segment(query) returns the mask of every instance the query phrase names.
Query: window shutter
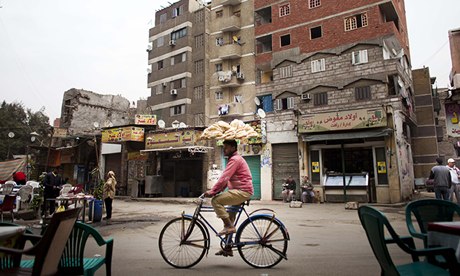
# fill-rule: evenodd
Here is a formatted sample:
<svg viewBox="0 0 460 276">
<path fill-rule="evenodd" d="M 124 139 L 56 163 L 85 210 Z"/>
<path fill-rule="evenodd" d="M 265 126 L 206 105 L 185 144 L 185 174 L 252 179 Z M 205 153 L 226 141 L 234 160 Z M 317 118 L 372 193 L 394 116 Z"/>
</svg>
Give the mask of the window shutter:
<svg viewBox="0 0 460 276">
<path fill-rule="evenodd" d="M 293 109 L 294 107 L 294 97 L 290 97 L 288 98 L 287 99 L 287 108 L 289 109 Z"/>
<path fill-rule="evenodd" d="M 312 61 L 311 62 L 311 71 L 312 73 L 317 72 L 316 65 L 317 64 L 316 60 Z"/>
<path fill-rule="evenodd" d="M 355 52 L 352 52 L 352 64 L 356 64 Z"/>
<path fill-rule="evenodd" d="M 363 63 L 367 63 L 368 61 L 368 55 L 367 50 L 364 50 L 360 51 L 360 62 Z"/>
<path fill-rule="evenodd" d="M 282 100 L 280 99 L 275 99 L 274 102 L 274 109 L 277 110 L 281 110 L 282 108 Z"/>
<path fill-rule="evenodd" d="M 325 71 L 325 59 L 324 58 L 320 60 L 321 67 L 320 71 Z"/>
</svg>

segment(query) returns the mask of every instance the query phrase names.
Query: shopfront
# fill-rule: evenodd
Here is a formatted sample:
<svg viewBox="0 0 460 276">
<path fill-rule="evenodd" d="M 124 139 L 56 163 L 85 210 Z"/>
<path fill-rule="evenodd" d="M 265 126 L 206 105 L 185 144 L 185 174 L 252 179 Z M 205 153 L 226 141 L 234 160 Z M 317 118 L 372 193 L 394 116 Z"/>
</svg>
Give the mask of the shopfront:
<svg viewBox="0 0 460 276">
<path fill-rule="evenodd" d="M 305 165 L 313 183 L 322 194 L 323 199 L 328 202 L 345 202 L 349 201 L 368 202 L 377 202 L 377 187 L 389 187 L 388 169 L 398 169 L 396 164 L 391 165 L 391 160 L 387 156 L 387 145 L 391 144 L 393 129 L 387 128 L 386 115 L 381 109 L 366 110 L 362 109 L 345 112 L 326 113 L 307 117 L 302 117 L 299 121 L 299 130 L 304 144 L 303 148 L 306 154 Z"/>
<path fill-rule="evenodd" d="M 148 162 L 156 169 L 146 170 L 146 190 L 155 191 L 156 196 L 173 197 L 195 197 L 200 195 L 204 190 L 206 186 L 206 175 L 208 167 L 208 158 L 206 153 L 213 148 L 206 147 L 206 142 L 199 139 L 202 133 L 201 129 L 189 128 L 184 128 L 180 129 L 165 129 L 152 132 L 146 134 L 145 149 L 140 151 L 143 154 L 148 155 Z"/>
</svg>

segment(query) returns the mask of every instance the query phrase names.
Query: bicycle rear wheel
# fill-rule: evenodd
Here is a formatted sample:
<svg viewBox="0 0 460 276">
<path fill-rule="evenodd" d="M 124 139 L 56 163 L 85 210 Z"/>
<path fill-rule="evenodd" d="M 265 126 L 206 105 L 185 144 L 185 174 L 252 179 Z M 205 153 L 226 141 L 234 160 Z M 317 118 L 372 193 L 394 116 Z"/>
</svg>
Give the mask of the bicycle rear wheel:
<svg viewBox="0 0 460 276">
<path fill-rule="evenodd" d="M 162 257 L 168 264 L 176 268 L 189 268 L 200 262 L 204 255 L 207 249 L 209 241 L 206 234 L 205 230 L 201 224 L 195 223 L 192 227 L 191 222 L 192 222 L 191 218 L 183 217 L 172 220 L 165 225 L 160 234 L 159 239 L 159 249 Z M 187 238 L 184 238 L 189 230 L 190 232 Z"/>
<path fill-rule="evenodd" d="M 241 224 L 235 238 L 240 256 L 248 264 L 257 268 L 267 268 L 272 267 L 279 263 L 286 255 L 288 240 L 288 235 L 283 226 L 278 221 L 268 217 L 257 217 L 251 221 L 248 219 Z"/>
</svg>

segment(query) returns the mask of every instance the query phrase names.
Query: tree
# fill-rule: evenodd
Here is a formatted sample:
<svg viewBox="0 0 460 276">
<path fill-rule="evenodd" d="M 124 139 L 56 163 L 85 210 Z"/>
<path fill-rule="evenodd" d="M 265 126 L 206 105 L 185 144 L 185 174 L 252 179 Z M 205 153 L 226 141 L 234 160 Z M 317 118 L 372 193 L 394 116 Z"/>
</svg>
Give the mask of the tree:
<svg viewBox="0 0 460 276">
<path fill-rule="evenodd" d="M 51 127 L 49 124 L 49 118 L 44 113 L 44 108 L 34 113 L 31 109 L 26 109 L 23 104 L 18 102 L 8 103 L 3 101 L 0 107 L 0 161 L 11 159 L 13 154 L 15 155 L 26 154 L 27 147 L 31 142 L 30 137 L 31 137 L 30 133 L 35 132 L 39 134 L 36 145 L 47 146 L 48 137 Z M 7 134 L 14 133 L 14 137 L 10 138 Z"/>
</svg>

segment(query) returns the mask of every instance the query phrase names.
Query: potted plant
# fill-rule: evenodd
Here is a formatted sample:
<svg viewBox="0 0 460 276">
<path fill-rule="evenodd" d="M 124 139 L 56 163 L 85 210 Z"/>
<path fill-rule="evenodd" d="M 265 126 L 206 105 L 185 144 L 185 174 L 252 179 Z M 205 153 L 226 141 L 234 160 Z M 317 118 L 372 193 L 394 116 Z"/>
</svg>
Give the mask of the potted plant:
<svg viewBox="0 0 460 276">
<path fill-rule="evenodd" d="M 102 215 L 103 197 L 103 193 L 104 181 L 102 180 L 101 179 L 94 189 L 93 196 L 94 196 L 94 200 L 90 202 L 89 207 L 89 219 L 93 221 L 94 222 L 100 222 L 102 219 Z"/>
</svg>

